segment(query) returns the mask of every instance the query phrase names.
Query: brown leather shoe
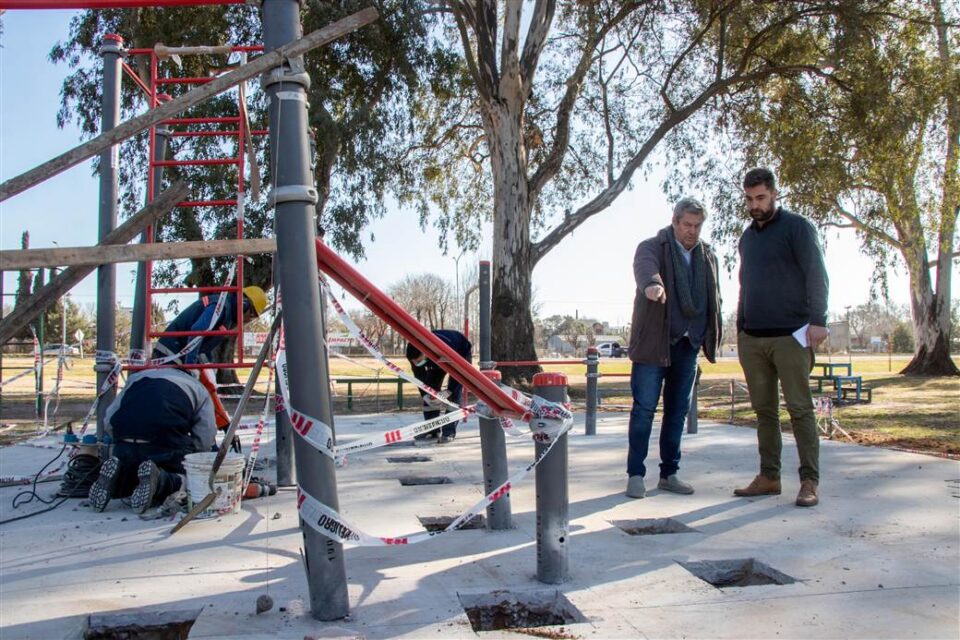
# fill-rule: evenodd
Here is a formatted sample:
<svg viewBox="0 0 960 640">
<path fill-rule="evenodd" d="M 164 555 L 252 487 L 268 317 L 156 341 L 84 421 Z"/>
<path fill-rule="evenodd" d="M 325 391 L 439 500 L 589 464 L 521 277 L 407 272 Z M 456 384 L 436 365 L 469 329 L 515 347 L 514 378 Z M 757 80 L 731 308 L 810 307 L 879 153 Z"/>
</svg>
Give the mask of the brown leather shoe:
<svg viewBox="0 0 960 640">
<path fill-rule="evenodd" d="M 780 480 L 772 480 L 759 473 L 748 486 L 744 488 L 739 488 L 734 490 L 734 496 L 746 497 L 766 495 L 779 495 L 781 492 L 781 484 Z"/>
<path fill-rule="evenodd" d="M 817 493 L 818 487 L 818 482 L 809 479 L 801 481 L 801 487 L 796 500 L 796 506 L 809 507 L 816 506 L 819 502 Z"/>
</svg>

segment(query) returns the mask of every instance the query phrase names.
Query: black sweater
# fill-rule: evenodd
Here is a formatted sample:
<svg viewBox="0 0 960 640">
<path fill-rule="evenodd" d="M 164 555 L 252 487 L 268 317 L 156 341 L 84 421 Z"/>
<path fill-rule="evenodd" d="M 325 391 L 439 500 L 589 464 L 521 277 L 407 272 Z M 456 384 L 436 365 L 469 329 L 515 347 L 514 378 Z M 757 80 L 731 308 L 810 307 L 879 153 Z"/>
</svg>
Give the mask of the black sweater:
<svg viewBox="0 0 960 640">
<path fill-rule="evenodd" d="M 821 250 L 814 227 L 803 217 L 780 207 L 769 222 L 761 228 L 754 222 L 742 234 L 739 245 L 740 265 L 740 292 L 737 323 L 738 329 L 753 335 L 766 336 L 788 335 L 808 323 L 819 326 L 826 326 L 828 294 L 828 279 Z"/>
</svg>

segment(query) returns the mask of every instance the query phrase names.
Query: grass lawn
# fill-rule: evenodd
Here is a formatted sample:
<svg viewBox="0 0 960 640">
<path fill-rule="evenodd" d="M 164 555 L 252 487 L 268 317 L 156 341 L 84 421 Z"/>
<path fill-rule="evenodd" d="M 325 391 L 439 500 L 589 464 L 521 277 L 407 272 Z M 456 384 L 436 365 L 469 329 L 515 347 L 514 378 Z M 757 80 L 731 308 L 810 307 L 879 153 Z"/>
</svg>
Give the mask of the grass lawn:
<svg viewBox="0 0 960 640">
<path fill-rule="evenodd" d="M 908 378 L 895 374 L 909 362 L 909 356 L 854 356 L 853 373 L 864 377 L 864 384 L 873 388 L 873 403 L 837 407 L 833 413 L 842 428 L 863 444 L 904 448 L 960 456 L 960 378 Z M 704 361 L 699 405 L 700 419 L 752 426 L 755 420 L 743 383 L 743 373 L 736 358 L 721 358 L 715 365 Z M 65 373 L 60 411 L 52 422 L 60 424 L 67 420 L 81 418 L 93 400 L 95 381 L 92 358 L 71 358 L 72 366 Z M 6 428 L 0 435 L 1 444 L 14 432 L 33 431 L 34 379 L 29 375 L 4 387 L 0 401 L 0 421 L 23 423 L 19 428 Z M 338 381 L 333 387 L 335 412 L 347 412 L 347 386 L 343 378 L 394 379 L 390 371 L 371 358 L 335 358 L 330 361 L 330 376 Z M 601 374 L 622 374 L 600 379 L 602 402 L 608 409 L 629 405 L 629 360 L 603 358 L 600 365 Z M 353 411 L 396 411 L 396 384 L 369 381 L 352 383 Z M 566 373 L 570 383 L 570 396 L 576 404 L 585 401 L 585 366 L 578 364 L 549 365 L 546 370 Z M 32 367 L 32 358 L 4 357 L 4 378 L 8 379 L 18 372 L 7 367 Z M 412 385 L 404 384 L 404 409 L 409 410 L 419 406 L 418 394 Z M 55 384 L 56 360 L 45 366 L 44 389 L 51 390 Z M 262 370 L 256 389 L 262 393 L 266 390 L 267 372 Z M 731 379 L 735 384 L 732 411 L 730 388 Z M 406 368 L 407 363 L 401 356 L 393 360 Z M 789 416 L 783 411 L 780 418 L 789 426 Z M 847 362 L 846 358 L 834 357 L 833 362 Z M 254 400 L 254 410 L 259 410 L 261 401 Z"/>
</svg>

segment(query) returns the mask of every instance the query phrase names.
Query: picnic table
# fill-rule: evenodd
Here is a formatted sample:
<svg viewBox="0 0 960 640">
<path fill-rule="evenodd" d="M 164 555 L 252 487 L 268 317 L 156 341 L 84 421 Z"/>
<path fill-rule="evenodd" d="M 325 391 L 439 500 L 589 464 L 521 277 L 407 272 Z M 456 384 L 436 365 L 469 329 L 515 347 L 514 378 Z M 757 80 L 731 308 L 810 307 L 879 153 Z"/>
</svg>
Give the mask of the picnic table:
<svg viewBox="0 0 960 640">
<path fill-rule="evenodd" d="M 402 410 L 404 406 L 403 389 L 404 379 L 397 377 L 348 377 L 343 376 L 339 377 L 332 377 L 331 382 L 335 384 L 341 383 L 347 385 L 347 409 L 352 411 L 354 398 L 353 391 L 353 384 L 396 384 L 397 388 L 396 395 L 397 407 Z"/>
</svg>

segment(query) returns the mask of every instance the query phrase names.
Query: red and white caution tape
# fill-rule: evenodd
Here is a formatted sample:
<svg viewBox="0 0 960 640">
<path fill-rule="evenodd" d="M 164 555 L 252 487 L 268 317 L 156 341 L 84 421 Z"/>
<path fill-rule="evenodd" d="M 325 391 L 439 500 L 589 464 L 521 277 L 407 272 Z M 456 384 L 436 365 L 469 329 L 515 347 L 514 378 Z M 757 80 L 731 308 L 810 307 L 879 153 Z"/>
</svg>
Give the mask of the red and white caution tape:
<svg viewBox="0 0 960 640">
<path fill-rule="evenodd" d="M 368 534 L 349 522 L 340 514 L 322 503 L 299 487 L 297 500 L 298 510 L 303 521 L 318 532 L 342 544 L 354 544 L 358 546 L 381 546 L 408 545 L 423 542 L 459 528 L 484 511 L 486 507 L 509 493 L 512 487 L 518 484 L 543 460 L 560 438 L 572 425 L 572 414 L 570 420 L 550 439 L 550 443 L 533 462 L 517 472 L 505 482 L 468 509 L 448 525 L 444 530 L 432 532 L 419 532 L 403 536 L 385 537 Z"/>
</svg>

